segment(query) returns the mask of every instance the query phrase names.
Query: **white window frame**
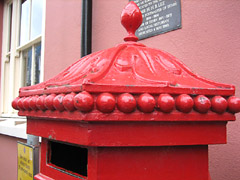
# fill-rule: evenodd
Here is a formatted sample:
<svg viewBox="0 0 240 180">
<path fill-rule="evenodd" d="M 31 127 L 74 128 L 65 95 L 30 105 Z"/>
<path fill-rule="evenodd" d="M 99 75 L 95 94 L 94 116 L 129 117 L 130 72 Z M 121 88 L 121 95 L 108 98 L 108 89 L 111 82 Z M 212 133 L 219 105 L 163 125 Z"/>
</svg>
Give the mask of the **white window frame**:
<svg viewBox="0 0 240 180">
<path fill-rule="evenodd" d="M 44 81 L 43 80 L 44 70 L 44 57 L 45 33 L 46 11 L 46 0 L 43 0 L 42 25 L 42 31 L 41 35 L 35 38 L 20 46 L 19 45 L 20 38 L 21 4 L 21 0 L 4 0 L 3 17 L 3 25 L 2 44 L 1 67 L 1 85 L 0 124 L 0 134 L 4 134 L 8 135 L 22 138 L 26 138 L 26 123 L 22 123 L 27 120 L 25 117 L 20 117 L 17 115 L 17 111 L 12 108 L 11 105 L 12 100 L 18 96 L 19 88 L 23 86 L 25 75 L 23 71 L 24 66 L 23 55 L 23 51 L 31 47 L 32 47 L 32 60 L 34 63 L 35 53 L 35 45 L 41 42 L 41 65 L 40 82 Z M 12 29 L 11 42 L 8 42 L 9 36 L 9 22 L 8 7 L 12 2 Z M 8 74 L 6 74 L 6 67 L 8 66 L 9 70 Z M 9 44 L 7 43 L 11 43 L 11 49 L 8 51 Z M 7 98 L 6 95 L 6 88 L 7 90 Z M 6 84 L 7 88 L 3 86 Z"/>
</svg>

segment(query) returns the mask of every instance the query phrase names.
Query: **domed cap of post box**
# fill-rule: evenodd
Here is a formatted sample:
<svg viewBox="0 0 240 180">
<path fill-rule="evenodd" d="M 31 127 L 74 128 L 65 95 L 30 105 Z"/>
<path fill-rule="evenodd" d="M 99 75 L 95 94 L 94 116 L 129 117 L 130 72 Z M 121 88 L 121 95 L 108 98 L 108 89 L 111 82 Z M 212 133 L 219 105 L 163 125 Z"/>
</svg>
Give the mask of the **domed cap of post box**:
<svg viewBox="0 0 240 180">
<path fill-rule="evenodd" d="M 97 121 L 171 121 L 228 120 L 235 120 L 234 113 L 240 112 L 240 99 L 234 96 L 235 90 L 234 86 L 213 82 L 199 76 L 190 71 L 186 66 L 173 56 L 163 51 L 147 47 L 142 44 L 137 42 L 138 38 L 135 36 L 135 32 L 142 22 L 142 15 L 139 9 L 132 0 L 124 9 L 121 16 L 121 22 L 128 32 L 128 36 L 124 38 L 125 42 L 109 49 L 100 51 L 84 57 L 53 78 L 37 85 L 21 88 L 19 96 L 12 102 L 12 106 L 19 111 L 19 115 L 25 116 L 67 119 L 72 120 Z"/>
</svg>

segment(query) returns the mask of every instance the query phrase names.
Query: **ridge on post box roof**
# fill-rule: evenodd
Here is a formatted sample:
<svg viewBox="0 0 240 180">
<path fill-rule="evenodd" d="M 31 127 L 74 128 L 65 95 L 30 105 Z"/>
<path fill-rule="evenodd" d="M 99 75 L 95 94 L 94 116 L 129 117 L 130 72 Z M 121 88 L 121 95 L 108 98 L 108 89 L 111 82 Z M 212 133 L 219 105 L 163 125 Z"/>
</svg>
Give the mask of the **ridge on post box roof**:
<svg viewBox="0 0 240 180">
<path fill-rule="evenodd" d="M 142 44 L 137 42 L 138 38 L 135 36 L 135 32 L 142 23 L 142 13 L 132 0 L 124 9 L 121 16 L 121 22 L 128 32 L 128 36 L 124 38 L 125 42 L 109 49 L 100 51 L 89 55 L 82 58 L 67 68 L 62 72 L 53 78 L 39 84 L 27 87 L 20 88 L 19 96 L 12 102 L 12 106 L 19 111 L 19 115 L 54 118 L 61 117 L 66 119 L 91 120 L 139 120 L 138 114 L 143 113 L 140 120 L 162 120 L 166 119 L 175 121 L 183 119 L 186 120 L 222 120 L 226 119 L 231 120 L 235 120 L 234 112 L 235 113 L 240 111 L 240 99 L 234 96 L 235 90 L 234 86 L 214 82 L 206 79 L 195 74 L 176 58 L 169 54 L 160 50 L 147 47 Z"/>
</svg>

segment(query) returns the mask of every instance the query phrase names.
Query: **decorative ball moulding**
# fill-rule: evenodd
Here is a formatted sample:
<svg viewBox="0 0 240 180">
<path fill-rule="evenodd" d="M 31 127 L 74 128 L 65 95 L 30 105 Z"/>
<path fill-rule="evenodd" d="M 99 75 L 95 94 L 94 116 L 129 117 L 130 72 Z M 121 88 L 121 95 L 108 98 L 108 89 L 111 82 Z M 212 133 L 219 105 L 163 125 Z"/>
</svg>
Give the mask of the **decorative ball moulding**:
<svg viewBox="0 0 240 180">
<path fill-rule="evenodd" d="M 225 112 L 236 113 L 240 112 L 240 98 L 232 96 L 227 99 L 221 96 L 207 97 L 203 95 L 191 96 L 186 94 L 182 94 L 177 96 L 172 96 L 169 94 L 152 95 L 148 93 L 139 94 L 139 95 L 127 93 L 123 93 L 118 95 L 114 95 L 110 93 L 102 93 L 98 95 L 94 94 L 92 95 L 85 91 L 84 91 L 77 94 L 73 93 L 67 94 L 54 94 L 37 96 L 23 97 L 22 98 L 18 97 L 12 102 L 12 107 L 17 110 L 26 111 L 44 111 L 48 110 L 53 111 L 68 111 L 70 112 L 75 111 L 79 111 L 83 113 L 88 113 L 95 109 L 103 113 L 111 113 L 117 109 L 121 112 L 126 113 L 133 113 L 136 109 L 144 113 L 151 113 L 154 111 L 160 111 L 166 113 L 170 113 L 174 110 L 184 113 L 188 113 L 192 111 L 195 111 L 203 114 L 212 111 L 216 113 L 221 114 Z"/>
</svg>

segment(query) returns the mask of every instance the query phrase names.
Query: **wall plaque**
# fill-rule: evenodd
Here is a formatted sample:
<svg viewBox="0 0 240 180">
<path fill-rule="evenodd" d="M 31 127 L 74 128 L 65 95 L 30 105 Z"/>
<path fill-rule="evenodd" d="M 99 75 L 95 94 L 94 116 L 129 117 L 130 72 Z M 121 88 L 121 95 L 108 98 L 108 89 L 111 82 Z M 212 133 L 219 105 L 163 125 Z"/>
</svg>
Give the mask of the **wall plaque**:
<svg viewBox="0 0 240 180">
<path fill-rule="evenodd" d="M 142 13 L 143 18 L 143 22 L 141 26 L 139 28 L 136 33 L 136 35 L 140 40 L 160 34 L 174 30 L 181 28 L 181 0 L 133 0 L 138 6 Z"/>
</svg>

